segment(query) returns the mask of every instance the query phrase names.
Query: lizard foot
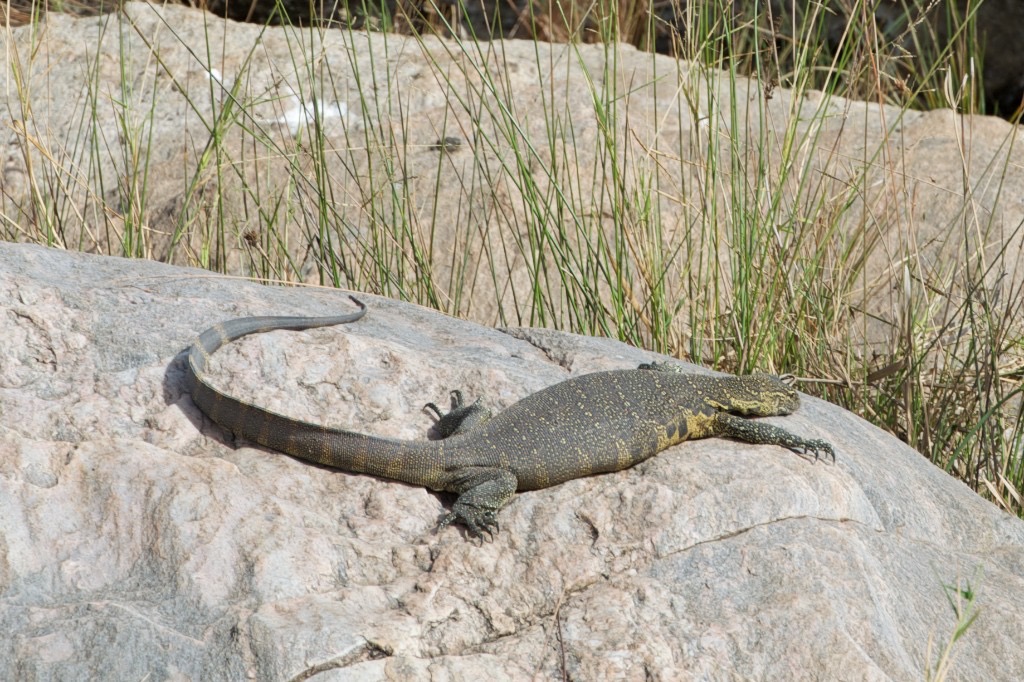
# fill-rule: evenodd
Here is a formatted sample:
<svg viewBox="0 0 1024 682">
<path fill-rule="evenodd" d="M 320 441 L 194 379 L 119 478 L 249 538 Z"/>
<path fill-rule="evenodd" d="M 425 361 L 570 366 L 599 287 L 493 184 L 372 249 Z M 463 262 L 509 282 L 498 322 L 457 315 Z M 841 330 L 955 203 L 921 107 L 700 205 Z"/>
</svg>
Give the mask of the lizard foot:
<svg viewBox="0 0 1024 682">
<path fill-rule="evenodd" d="M 479 403 L 479 399 L 470 405 L 466 405 L 461 391 L 453 389 L 450 393 L 450 409 L 446 414 L 433 402 L 427 403 L 423 409 L 434 414 L 436 418 L 434 426 L 435 432 L 443 439 L 458 434 L 468 432 L 491 417 L 491 411 Z"/>
<path fill-rule="evenodd" d="M 492 542 L 496 533 L 500 530 L 495 511 L 468 507 L 461 507 L 456 503 L 456 508 L 443 516 L 437 528 L 438 532 L 455 522 L 461 522 L 466 528 L 470 536 L 484 540 L 484 533 L 487 533 L 487 540 Z"/>
<path fill-rule="evenodd" d="M 807 453 L 813 453 L 816 462 L 820 456 L 831 457 L 833 464 L 836 460 L 836 456 L 832 445 L 828 442 L 822 439 L 811 439 L 807 440 L 803 440 L 798 447 L 800 447 Z"/>
<path fill-rule="evenodd" d="M 517 486 L 517 479 L 510 470 L 496 467 L 465 467 L 452 470 L 449 474 L 451 478 L 446 489 L 460 493 L 450 512 L 440 521 L 439 530 L 455 522 L 459 522 L 466 527 L 471 536 L 483 539 L 485 532 L 491 540 L 499 529 L 497 518 L 498 511 L 504 507 L 514 496 Z"/>
</svg>

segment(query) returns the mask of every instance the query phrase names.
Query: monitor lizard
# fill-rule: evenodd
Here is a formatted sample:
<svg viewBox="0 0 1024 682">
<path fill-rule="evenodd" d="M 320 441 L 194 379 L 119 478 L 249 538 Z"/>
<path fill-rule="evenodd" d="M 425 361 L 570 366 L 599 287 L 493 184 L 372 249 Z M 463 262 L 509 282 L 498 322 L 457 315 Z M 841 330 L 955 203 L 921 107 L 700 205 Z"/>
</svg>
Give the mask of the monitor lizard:
<svg viewBox="0 0 1024 682">
<path fill-rule="evenodd" d="M 437 413 L 438 441 L 408 441 L 377 437 L 289 418 L 224 394 L 211 385 L 206 374 L 209 357 L 227 343 L 250 334 L 280 329 L 297 330 L 355 322 L 366 314 L 366 305 L 351 296 L 359 311 L 330 317 L 247 317 L 225 321 L 202 332 L 187 351 L 186 382 L 193 401 L 209 418 L 235 435 L 298 458 L 353 473 L 366 474 L 457 494 L 453 507 L 441 520 L 438 529 L 457 521 L 465 525 L 472 536 L 493 535 L 498 529 L 497 514 L 517 492 L 547 488 L 575 478 L 626 469 L 683 440 L 722 436 L 757 444 L 772 444 L 836 459 L 832 445 L 821 439 L 804 439 L 776 426 L 739 417 L 785 415 L 798 409 L 798 393 L 774 375 L 714 376 L 686 373 L 670 364 L 650 363 L 635 369 L 604 371 L 574 377 L 527 396 L 493 417 L 480 403 L 466 404 L 460 391 L 451 392 L 451 409 L 446 415 L 431 402 L 424 407 Z"/>
</svg>

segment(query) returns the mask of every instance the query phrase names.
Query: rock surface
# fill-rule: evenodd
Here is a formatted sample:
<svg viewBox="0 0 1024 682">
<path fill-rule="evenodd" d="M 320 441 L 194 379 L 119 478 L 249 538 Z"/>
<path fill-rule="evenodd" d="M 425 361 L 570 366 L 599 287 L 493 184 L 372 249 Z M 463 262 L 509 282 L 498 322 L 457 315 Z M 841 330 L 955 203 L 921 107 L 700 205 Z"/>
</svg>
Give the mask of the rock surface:
<svg viewBox="0 0 1024 682">
<path fill-rule="evenodd" d="M 836 465 L 810 462 L 783 449 L 712 439 L 682 444 L 633 469 L 519 495 L 503 513 L 496 541 L 478 546 L 455 528 L 432 532 L 448 500 L 420 488 L 317 468 L 279 454 L 238 443 L 202 416 L 182 392 L 182 355 L 192 336 L 216 321 L 245 315 L 337 312 L 350 304 L 336 291 L 268 288 L 162 264 L 77 254 L 25 245 L 0 244 L 0 295 L 5 347 L 0 364 L 0 679 L 65 680 L 687 679 L 922 679 L 956 625 L 944 585 L 973 588 L 980 615 L 953 649 L 953 679 L 1015 680 L 1024 670 L 1024 522 L 1002 513 L 899 442 L 839 408 L 811 399 L 781 423 L 804 436 L 829 438 L 839 453 Z M 240 341 L 216 354 L 211 373 L 225 390 L 291 416 L 397 437 L 422 439 L 430 424 L 420 407 L 457 387 L 498 407 L 575 374 L 634 365 L 653 356 L 617 342 L 528 329 L 499 332 L 388 299 L 366 296 L 371 312 L 357 324 L 302 333 L 273 332 Z"/>
</svg>

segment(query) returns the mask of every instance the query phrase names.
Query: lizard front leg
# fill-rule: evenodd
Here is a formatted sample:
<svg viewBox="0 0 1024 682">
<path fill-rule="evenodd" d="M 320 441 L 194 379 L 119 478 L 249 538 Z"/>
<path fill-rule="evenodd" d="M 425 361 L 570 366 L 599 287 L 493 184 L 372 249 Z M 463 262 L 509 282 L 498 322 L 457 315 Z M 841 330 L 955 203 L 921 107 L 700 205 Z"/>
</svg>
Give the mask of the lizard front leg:
<svg viewBox="0 0 1024 682">
<path fill-rule="evenodd" d="M 719 411 L 712 419 L 712 435 L 729 437 L 751 443 L 779 445 L 796 451 L 802 450 L 808 453 L 814 452 L 816 462 L 821 454 L 835 462 L 836 456 L 832 445 L 823 439 L 808 439 L 795 435 L 784 429 L 764 422 L 755 421 Z"/>
</svg>

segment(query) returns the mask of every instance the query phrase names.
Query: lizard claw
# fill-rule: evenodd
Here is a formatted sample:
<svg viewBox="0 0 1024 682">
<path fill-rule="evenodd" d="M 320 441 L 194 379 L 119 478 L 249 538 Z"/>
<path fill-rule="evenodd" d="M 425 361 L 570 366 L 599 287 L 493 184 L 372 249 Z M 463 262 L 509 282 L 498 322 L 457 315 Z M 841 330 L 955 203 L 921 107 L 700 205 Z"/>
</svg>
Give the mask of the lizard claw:
<svg viewBox="0 0 1024 682">
<path fill-rule="evenodd" d="M 456 522 L 461 522 L 466 528 L 469 535 L 474 538 L 478 538 L 483 542 L 486 538 L 488 542 L 492 541 L 500 529 L 495 512 L 491 510 L 475 510 L 471 513 L 464 509 L 457 509 L 444 515 L 440 521 L 436 530 L 438 532 Z M 483 537 L 486 532 L 487 538 Z"/>
<path fill-rule="evenodd" d="M 471 524 L 467 522 L 472 536 L 479 537 L 483 542 L 483 533 L 487 533 L 488 537 L 487 540 L 492 541 L 497 533 L 500 529 L 495 513 L 489 510 L 482 513 Z"/>
<path fill-rule="evenodd" d="M 453 512 L 449 512 L 443 516 L 439 522 L 435 532 L 439 532 L 443 530 L 453 523 L 457 519 L 457 515 Z"/>
<path fill-rule="evenodd" d="M 464 406 L 464 400 L 462 392 L 458 389 L 450 391 L 450 409 L 454 411 Z M 434 402 L 429 402 L 422 407 L 426 411 L 432 412 L 438 420 L 442 420 L 446 415 Z"/>
<path fill-rule="evenodd" d="M 430 412 L 435 418 L 434 431 L 442 439 L 458 434 L 466 433 L 489 419 L 491 415 L 490 410 L 480 404 L 479 400 L 471 404 L 467 405 L 461 391 L 453 389 L 450 393 L 450 408 L 449 412 L 443 412 L 435 403 L 431 402 L 424 405 L 424 411 Z"/>
<path fill-rule="evenodd" d="M 803 446 L 806 453 L 814 452 L 815 461 L 818 461 L 820 456 L 831 457 L 833 464 L 836 460 L 835 452 L 831 444 L 824 440 L 820 439 L 806 440 Z"/>
</svg>

